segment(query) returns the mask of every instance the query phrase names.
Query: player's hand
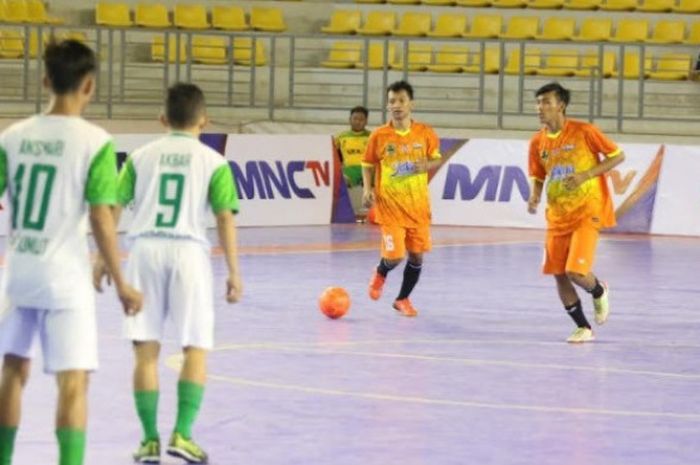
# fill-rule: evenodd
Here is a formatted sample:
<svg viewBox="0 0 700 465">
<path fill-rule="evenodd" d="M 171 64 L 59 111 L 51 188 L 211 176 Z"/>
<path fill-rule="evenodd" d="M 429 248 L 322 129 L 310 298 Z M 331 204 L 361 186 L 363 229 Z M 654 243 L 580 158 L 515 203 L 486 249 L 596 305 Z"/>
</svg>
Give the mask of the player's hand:
<svg viewBox="0 0 700 465">
<path fill-rule="evenodd" d="M 106 281 L 107 285 L 111 286 L 112 282 L 111 276 L 109 274 L 105 263 L 101 256 L 102 255 L 98 255 L 93 266 L 93 286 L 97 292 L 103 292 L 102 285 L 103 278 L 107 280 Z"/>
<path fill-rule="evenodd" d="M 242 284 L 240 276 L 238 273 L 232 273 L 228 278 L 226 284 L 227 288 L 226 299 L 228 303 L 235 303 L 239 301 L 241 297 L 242 293 Z"/>
<path fill-rule="evenodd" d="M 531 195 L 528 201 L 528 211 L 530 214 L 534 214 L 537 212 L 537 208 L 539 204 L 540 200 L 539 196 L 537 196 Z"/>
<path fill-rule="evenodd" d="M 368 209 L 372 207 L 375 201 L 375 196 L 374 192 L 370 189 L 370 190 L 365 189 L 363 192 L 363 197 L 362 202 L 364 207 Z"/>
<path fill-rule="evenodd" d="M 123 307 L 124 313 L 127 315 L 135 315 L 141 310 L 143 303 L 143 294 L 128 284 L 125 284 L 117 288 L 117 293 Z"/>
<path fill-rule="evenodd" d="M 565 177 L 562 182 L 564 186 L 567 190 L 574 190 L 577 188 L 587 180 L 589 179 L 588 175 L 582 171 L 578 173 L 573 173 Z"/>
</svg>

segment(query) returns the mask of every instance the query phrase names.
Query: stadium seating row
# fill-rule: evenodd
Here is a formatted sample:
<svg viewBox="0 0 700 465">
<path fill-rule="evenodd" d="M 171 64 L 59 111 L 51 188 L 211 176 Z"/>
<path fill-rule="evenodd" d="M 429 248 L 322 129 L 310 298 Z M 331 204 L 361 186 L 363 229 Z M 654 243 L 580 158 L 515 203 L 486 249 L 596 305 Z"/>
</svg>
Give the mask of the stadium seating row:
<svg viewBox="0 0 700 465">
<path fill-rule="evenodd" d="M 61 18 L 54 17 L 48 14 L 45 5 L 42 0 L 0 0 L 0 21 L 11 23 L 29 23 L 52 24 L 60 24 L 63 22 Z"/>
<path fill-rule="evenodd" d="M 581 53 L 574 49 L 561 49 L 549 50 L 544 53 L 537 48 L 528 48 L 522 60 L 520 48 L 510 51 L 504 69 L 505 74 L 519 75 L 521 71 L 527 75 L 585 77 L 602 75 L 603 78 L 619 77 L 617 52 L 612 51 L 604 51 L 602 60 L 597 50 Z M 397 48 L 396 44 L 388 44 L 389 69 L 415 71 L 426 71 L 446 73 L 473 73 L 498 74 L 501 68 L 500 47 L 487 47 L 482 55 L 480 48 L 472 49 L 465 46 L 453 45 L 446 45 L 434 50 L 431 44 L 421 43 L 410 43 L 405 60 L 396 60 Z M 365 63 L 362 52 L 362 42 L 335 42 L 330 51 L 327 59 L 320 64 L 324 67 L 338 69 L 360 68 L 383 69 L 385 49 L 383 44 L 371 44 Z M 666 53 L 654 58 L 650 53 L 645 53 L 644 78 L 668 80 L 682 80 L 688 78 L 691 65 L 691 56 L 687 54 Z M 624 56 L 622 68 L 622 77 L 628 79 L 640 79 L 640 53 L 635 51 L 627 51 Z"/>
<path fill-rule="evenodd" d="M 360 26 L 361 16 L 360 11 L 338 10 L 333 14 L 328 25 L 322 27 L 322 32 L 334 34 L 359 34 L 373 36 L 385 35 L 410 36 L 486 38 L 590 41 L 668 43 L 700 43 L 700 21 L 695 22 L 690 29 L 690 34 L 686 36 L 686 23 L 681 20 L 659 20 L 652 29 L 647 19 L 623 19 L 614 24 L 610 18 L 600 17 L 585 17 L 576 33 L 576 19 L 557 16 L 545 18 L 540 29 L 540 16 L 515 16 L 510 19 L 504 29 L 504 19 L 499 15 L 487 14 L 474 16 L 468 28 L 468 18 L 464 15 L 448 13 L 438 16 L 434 26 L 431 30 L 432 18 L 429 13 L 405 12 L 397 26 L 395 13 L 390 11 L 373 11 L 368 13 L 364 26 Z"/>
<path fill-rule="evenodd" d="M 269 32 L 281 32 L 287 29 L 281 10 L 277 8 L 257 7 L 252 7 L 250 13 L 250 23 L 247 22 L 245 12 L 242 7 L 234 5 L 225 5 L 213 6 L 211 10 L 211 22 L 209 21 L 206 8 L 200 4 L 178 4 L 174 6 L 171 19 L 169 11 L 164 4 L 158 3 L 138 4 L 134 9 L 134 14 L 132 19 L 130 7 L 125 3 L 115 3 L 101 2 L 96 5 L 95 15 L 97 24 L 107 26 L 129 27 L 136 26 L 155 28 L 167 28 L 173 26 L 185 29 L 206 29 L 211 28 L 234 31 L 242 31 L 250 29 Z"/>
<path fill-rule="evenodd" d="M 415 5 L 419 4 L 439 6 L 493 7 L 498 8 L 519 8 L 554 9 L 590 10 L 619 11 L 664 12 L 689 13 L 700 13 L 700 1 L 696 0 L 386 0 L 388 4 L 405 5 Z M 385 0 L 355 0 L 356 3 L 373 4 L 385 3 Z"/>
<path fill-rule="evenodd" d="M 28 44 L 25 45 L 25 41 L 24 34 L 19 31 L 10 29 L 8 30 L 0 30 L 0 58 L 10 59 L 21 58 L 25 56 L 25 49 L 28 50 L 27 56 L 31 58 L 37 57 L 39 48 L 39 43 L 37 31 L 32 30 L 29 35 Z M 73 39 L 85 42 L 86 38 L 84 33 L 77 31 L 60 31 L 55 35 L 60 39 Z M 47 44 L 50 34 L 46 31 L 43 35 L 44 39 L 42 43 Z"/>
</svg>

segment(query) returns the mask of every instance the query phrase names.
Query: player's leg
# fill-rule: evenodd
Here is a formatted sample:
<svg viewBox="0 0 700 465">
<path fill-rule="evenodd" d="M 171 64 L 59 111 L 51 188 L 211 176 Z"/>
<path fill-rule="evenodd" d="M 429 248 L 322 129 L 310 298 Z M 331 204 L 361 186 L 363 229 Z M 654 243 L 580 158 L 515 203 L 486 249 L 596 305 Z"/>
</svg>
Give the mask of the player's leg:
<svg viewBox="0 0 700 465">
<path fill-rule="evenodd" d="M 0 354 L 3 354 L 3 362 L 0 383 L 0 465 L 9 465 L 12 461 L 15 441 L 21 415 L 21 396 L 29 375 L 32 357 L 35 350 L 35 344 L 38 327 L 38 316 L 37 311 L 28 309 L 11 309 L 2 319 L 0 325 Z"/>
<path fill-rule="evenodd" d="M 56 373 L 56 377 L 58 389 L 58 395 L 56 417 L 56 429 L 55 433 L 59 444 L 59 465 L 83 465 L 86 442 L 87 399 L 88 377 L 87 370 L 67 370 Z"/>
<path fill-rule="evenodd" d="M 554 275 L 559 297 L 569 317 L 574 321 L 576 328 L 567 339 L 568 342 L 584 342 L 592 340 L 594 337 L 584 313 L 580 299 L 572 282 L 566 272 L 567 261 L 569 254 L 572 235 L 556 235 L 548 232 L 546 237 L 545 246 L 543 268 L 543 273 Z"/>
<path fill-rule="evenodd" d="M 402 315 L 412 317 L 417 315 L 417 311 L 410 302 L 409 297 L 419 280 L 423 264 L 423 254 L 431 250 L 432 244 L 431 245 L 430 227 L 427 225 L 422 227 L 410 228 L 406 230 L 405 244 L 408 251 L 408 259 L 404 269 L 402 284 L 398 295 L 394 303 L 394 308 L 398 310 Z"/>
<path fill-rule="evenodd" d="M 595 257 L 595 252 L 599 235 L 599 230 L 594 226 L 587 224 L 577 229 L 572 235 L 569 256 L 567 261 L 566 270 L 569 279 L 587 292 L 592 295 L 593 299 L 595 318 L 597 324 L 603 324 L 607 320 L 609 313 L 608 293 L 607 284 L 599 281 L 595 275 L 591 272 Z"/>
<path fill-rule="evenodd" d="M 406 229 L 401 227 L 394 227 L 382 225 L 381 230 L 382 241 L 381 244 L 381 258 L 373 274 L 369 284 L 368 292 L 371 299 L 378 300 L 381 296 L 386 278 L 389 272 L 399 265 L 406 253 L 405 242 Z"/>
<path fill-rule="evenodd" d="M 134 454 L 135 461 L 142 463 L 160 463 L 160 439 L 157 424 L 157 416 L 159 396 L 158 361 L 161 346 L 158 341 L 134 341 L 133 346 L 135 361 L 133 376 L 133 392 L 136 410 L 142 426 L 143 436 L 140 446 Z"/>
<path fill-rule="evenodd" d="M 181 244 L 172 250 L 173 256 L 173 271 L 168 290 L 171 313 L 183 351 L 184 360 L 177 387 L 178 397 L 176 424 L 168 446 L 168 453 L 186 460 L 191 463 L 206 463 L 208 459 L 206 452 L 192 439 L 192 429 L 202 403 L 206 376 L 206 354 L 213 347 L 214 325 L 213 292 L 213 280 L 209 253 L 199 244 L 192 242 Z"/>
</svg>

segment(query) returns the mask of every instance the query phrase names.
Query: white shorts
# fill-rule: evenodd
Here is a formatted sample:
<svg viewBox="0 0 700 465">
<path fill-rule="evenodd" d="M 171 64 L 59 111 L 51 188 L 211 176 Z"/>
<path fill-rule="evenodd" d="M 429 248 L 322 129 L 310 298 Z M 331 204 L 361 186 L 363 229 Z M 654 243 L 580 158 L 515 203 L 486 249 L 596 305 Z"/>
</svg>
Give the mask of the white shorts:
<svg viewBox="0 0 700 465">
<path fill-rule="evenodd" d="M 98 366 L 97 331 L 95 311 L 93 307 L 87 306 L 80 309 L 49 310 L 16 307 L 9 310 L 0 321 L 0 353 L 13 355 L 30 359 L 36 356 L 38 341 L 40 339 L 44 361 L 44 371 L 49 374 L 69 370 L 96 370 Z"/>
<path fill-rule="evenodd" d="M 133 341 L 162 341 L 165 320 L 169 317 L 174 323 L 178 340 L 182 347 L 193 347 L 207 349 L 213 348 L 214 330 L 213 283 L 210 257 L 208 252 L 200 243 L 193 241 L 156 238 L 137 238 L 130 252 L 126 272 L 126 280 L 144 294 L 143 310 L 134 316 L 125 317 L 124 336 Z"/>
</svg>

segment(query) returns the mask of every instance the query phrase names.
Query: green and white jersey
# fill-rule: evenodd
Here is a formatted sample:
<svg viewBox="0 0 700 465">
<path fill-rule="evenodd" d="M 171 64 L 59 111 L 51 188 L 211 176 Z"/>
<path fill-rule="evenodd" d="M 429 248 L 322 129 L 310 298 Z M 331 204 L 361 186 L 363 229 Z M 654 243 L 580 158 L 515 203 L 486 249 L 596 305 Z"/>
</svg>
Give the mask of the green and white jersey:
<svg viewBox="0 0 700 465">
<path fill-rule="evenodd" d="M 118 200 L 123 206 L 133 202 L 133 219 L 128 229 L 128 238 L 153 237 L 190 239 L 209 245 L 206 234 L 207 218 L 225 209 L 238 211 L 238 198 L 231 170 L 225 158 L 193 136 L 177 132 L 173 132 L 134 151 L 127 160 L 119 176 Z"/>
<path fill-rule="evenodd" d="M 9 190 L 11 220 L 7 252 L 7 266 L 4 276 L 5 293 L 13 306 L 53 309 L 83 308 L 88 305 L 93 306 L 94 296 L 91 283 L 91 266 L 86 235 L 88 230 L 88 205 L 115 204 L 117 180 L 116 157 L 112 140 L 107 132 L 79 117 L 50 115 L 37 115 L 12 125 L 0 135 L 0 193 Z"/>
</svg>

